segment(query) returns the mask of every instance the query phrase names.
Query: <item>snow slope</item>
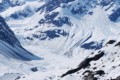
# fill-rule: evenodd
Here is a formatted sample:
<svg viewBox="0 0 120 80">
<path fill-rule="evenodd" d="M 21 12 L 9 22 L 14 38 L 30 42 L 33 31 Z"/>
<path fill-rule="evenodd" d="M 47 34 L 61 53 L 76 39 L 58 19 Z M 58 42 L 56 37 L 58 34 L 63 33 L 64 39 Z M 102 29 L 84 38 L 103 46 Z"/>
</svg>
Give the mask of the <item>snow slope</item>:
<svg viewBox="0 0 120 80">
<path fill-rule="evenodd" d="M 37 55 L 44 57 L 45 60 L 41 62 L 34 62 L 32 63 L 37 64 L 36 66 L 38 69 L 38 71 L 29 73 L 21 76 L 18 80 L 50 80 L 89 80 L 89 79 L 93 80 L 93 78 L 91 78 L 85 79 L 85 75 L 87 75 L 87 73 L 83 75 L 82 74 L 86 71 L 92 71 L 94 74 L 94 77 L 99 78 L 96 80 L 107 80 L 116 79 L 119 75 L 119 51 L 120 45 L 117 45 L 119 42 L 118 36 L 110 36 L 105 42 L 103 48 L 102 48 L 99 50 L 97 50 L 92 53 L 87 52 L 82 53 L 80 52 L 79 56 L 74 58 L 68 58 L 58 55 L 51 53 L 50 54 L 51 50 L 42 48 L 40 46 L 36 47 L 30 46 L 24 46 L 29 50 L 30 50 L 34 52 L 37 52 Z M 89 66 L 76 72 L 72 74 L 68 74 L 68 75 L 62 78 L 61 79 L 61 75 L 65 73 L 69 70 L 73 69 L 79 66 L 80 63 L 87 58 L 89 58 L 95 56 L 95 55 L 101 53 L 99 52 L 103 52 L 105 53 L 103 57 L 102 57 L 96 61 L 91 61 Z M 96 71 L 98 71 L 100 70 L 104 71 L 105 74 L 101 75 L 97 74 L 95 74 Z M 115 42 L 111 44 L 112 43 L 107 43 L 111 40 L 115 40 Z M 39 54 L 39 52 L 46 53 L 44 54 Z M 82 57 L 79 57 L 80 56 Z"/>
<path fill-rule="evenodd" d="M 11 31 L 9 27 L 6 23 L 4 19 L 5 18 L 0 17 L 0 27 L 1 25 L 0 32 L 0 46 L 1 44 L 0 48 L 1 54 L 7 57 L 8 58 L 14 58 L 22 60 L 28 60 L 37 59 L 35 60 L 40 59 L 36 56 L 35 56 L 26 50 L 21 46 L 19 41 L 18 40 L 15 36 L 13 32 Z"/>
<path fill-rule="evenodd" d="M 37 56 L 36 56 L 30 52 L 29 52 L 23 48 L 18 40 L 14 34 L 5 21 L 5 20 L 1 15 L 0 17 L 0 67 L 1 65 L 0 72 L 1 70 L 0 76 L 2 76 L 4 77 L 0 77 L 0 80 L 5 80 L 5 77 L 4 76 L 11 75 L 12 77 L 12 74 L 17 76 L 17 75 L 19 76 L 21 73 L 21 75 L 27 71 L 31 71 L 29 70 L 30 66 L 27 66 L 30 64 L 27 64 L 27 61 L 35 60 L 39 60 L 43 59 L 41 58 Z M 20 74 L 18 73 L 20 72 Z M 13 74 L 14 73 L 16 74 Z"/>
<path fill-rule="evenodd" d="M 40 61 L 32 61 L 25 63 L 19 62 L 24 65 L 23 67 L 26 72 L 23 71 L 17 72 L 22 74 L 22 76 L 20 75 L 14 77 L 13 78 L 11 74 L 7 74 L 8 77 L 11 76 L 11 79 L 15 78 L 19 80 L 71 80 L 90 80 L 87 78 L 95 79 L 93 78 L 98 78 L 98 80 L 108 80 L 117 78 L 119 76 L 119 44 L 118 44 L 120 40 L 119 38 L 120 32 L 120 21 L 119 23 L 120 11 L 119 4 L 120 4 L 119 0 L 63 0 L 37 0 L 33 1 L 28 1 L 23 4 L 18 6 L 8 7 L 5 11 L 1 12 L 1 14 L 6 20 L 10 27 L 15 33 L 15 34 L 25 48 L 29 51 L 40 57 L 44 57 L 44 60 Z M 79 70 L 74 72 L 74 74 L 69 74 L 62 78 L 61 79 L 61 75 L 65 74 L 66 72 L 70 70 L 74 70 L 79 69 Z M 85 65 L 88 67 L 80 68 L 80 63 L 84 65 L 83 62 L 88 60 L 86 59 L 93 59 Z M 105 54 L 99 58 L 100 59 L 96 58 L 96 55 L 98 55 L 103 52 Z M 97 74 L 97 73 L 100 69 L 104 74 Z M 115 40 L 115 42 L 113 43 L 107 43 L 111 40 Z M 88 74 L 81 75 L 85 72 Z M 2 78 L 6 77 L 3 74 Z M 29 55 L 23 55 L 26 57 Z"/>
<path fill-rule="evenodd" d="M 60 24 L 64 24 L 60 27 L 54 27 L 55 25 L 51 22 L 49 25 L 47 22 L 39 24 L 40 23 L 38 23 L 41 18 L 42 21 L 43 16 L 48 14 L 44 13 L 39 14 L 41 13 L 39 12 L 35 13 L 33 16 L 23 19 L 19 20 L 12 20 L 8 21 L 8 23 L 11 27 L 12 30 L 15 31 L 16 35 L 18 35 L 18 37 L 21 41 L 21 43 L 26 44 L 24 43 L 31 44 L 42 45 L 43 47 L 47 47 L 51 49 L 55 52 L 59 52 L 61 54 L 66 54 L 67 51 L 71 50 L 71 48 L 73 48 L 72 50 L 77 47 L 82 46 L 86 41 L 91 42 L 96 42 L 101 43 L 101 41 L 108 37 L 110 35 L 120 34 L 119 33 L 119 27 L 116 23 L 112 22 L 109 20 L 107 15 L 105 11 L 99 6 L 95 8 L 91 11 L 95 14 L 91 15 L 87 14 L 81 18 L 76 18 L 76 16 L 70 13 L 66 15 L 66 13 L 62 11 L 63 9 L 57 8 L 54 12 L 50 12 L 50 14 L 51 14 L 58 11 L 61 12 L 56 18 L 55 21 L 60 16 L 61 18 L 64 14 L 64 16 L 68 17 L 71 25 L 66 24 L 62 23 Z M 97 36 L 100 35 L 101 37 Z M 19 25 L 20 27 L 20 28 L 18 27 Z M 23 22 L 24 19 L 24 24 Z M 58 44 L 59 43 L 61 44 Z"/>
</svg>

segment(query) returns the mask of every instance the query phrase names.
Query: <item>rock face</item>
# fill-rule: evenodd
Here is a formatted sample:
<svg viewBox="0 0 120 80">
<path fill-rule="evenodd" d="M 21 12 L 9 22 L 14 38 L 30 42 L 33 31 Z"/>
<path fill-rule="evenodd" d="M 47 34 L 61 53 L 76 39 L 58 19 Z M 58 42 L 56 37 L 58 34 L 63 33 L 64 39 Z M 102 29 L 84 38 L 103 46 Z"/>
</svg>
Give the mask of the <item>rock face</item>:
<svg viewBox="0 0 120 80">
<path fill-rule="evenodd" d="M 69 74 L 72 74 L 82 69 L 83 68 L 84 69 L 90 66 L 90 62 L 98 60 L 102 57 L 104 56 L 104 52 L 100 52 L 100 53 L 96 55 L 93 57 L 87 58 L 81 62 L 77 68 L 75 69 L 70 70 L 61 76 L 62 77 L 63 77 Z"/>
<path fill-rule="evenodd" d="M 23 60 L 35 60 L 40 59 L 40 58 L 32 54 L 26 50 L 21 46 L 19 41 L 18 40 L 15 36 L 14 34 L 6 23 L 3 17 L 0 16 L 0 54 L 1 54 L 9 58 L 13 58 Z"/>
<path fill-rule="evenodd" d="M 119 58 L 120 49 L 119 51 L 120 47 L 120 39 L 116 39 L 119 37 L 114 37 L 112 40 L 111 38 L 106 41 L 108 42 L 105 42 L 104 46 L 99 50 L 96 51 L 83 60 L 78 66 L 77 68 L 73 69 L 72 69 L 68 71 L 60 77 L 62 77 L 62 78 L 68 75 L 72 74 L 73 77 L 74 73 L 76 75 L 80 75 L 81 78 L 79 79 L 86 80 L 99 80 L 97 79 L 104 80 L 102 79 L 108 80 L 106 79 L 111 80 L 120 80 L 120 76 L 115 76 L 117 77 L 111 78 L 115 75 L 109 75 L 112 74 L 112 72 L 109 72 L 111 71 L 116 72 L 115 74 L 119 75 L 119 73 L 117 73 L 118 71 L 119 65 L 120 67 L 119 62 L 119 60 L 120 56 Z M 105 75 L 108 75 L 111 77 L 107 78 L 105 77 Z M 110 65 L 111 63 L 112 65 L 112 66 Z M 110 69 L 112 70 L 108 71 Z M 108 64 L 109 62 L 109 66 Z M 107 68 L 108 67 L 110 68 Z"/>
<path fill-rule="evenodd" d="M 3 18 L 3 17 L 0 16 L 0 38 L 3 42 L 4 41 L 9 44 L 13 46 L 15 45 L 13 44 L 21 44 L 19 42 L 12 31 L 10 29 Z"/>
<path fill-rule="evenodd" d="M 22 0 L 2 0 L 0 3 L 0 12 L 2 12 L 9 8 L 9 7 L 20 6 L 24 4 L 25 2 Z"/>
</svg>

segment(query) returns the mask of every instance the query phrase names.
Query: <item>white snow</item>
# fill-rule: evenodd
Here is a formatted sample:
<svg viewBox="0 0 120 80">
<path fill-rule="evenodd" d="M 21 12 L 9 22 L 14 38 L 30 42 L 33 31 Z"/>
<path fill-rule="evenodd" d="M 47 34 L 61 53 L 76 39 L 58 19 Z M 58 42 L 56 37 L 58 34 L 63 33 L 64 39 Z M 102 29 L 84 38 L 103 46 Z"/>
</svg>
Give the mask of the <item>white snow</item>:
<svg viewBox="0 0 120 80">
<path fill-rule="evenodd" d="M 16 78 L 16 76 L 19 77 L 15 74 L 18 73 L 22 74 L 22 75 L 19 80 L 83 80 L 80 76 L 87 69 L 83 69 L 79 71 L 79 74 L 75 73 L 76 74 L 69 75 L 63 78 L 59 77 L 64 73 L 69 70 L 77 67 L 81 61 L 83 61 L 86 57 L 90 57 L 93 56 L 98 53 L 98 50 L 87 50 L 83 48 L 79 47 L 85 43 L 94 41 L 95 42 L 99 42 L 99 44 L 102 40 L 106 41 L 102 44 L 104 45 L 110 40 L 117 40 L 114 44 L 106 46 L 104 46 L 101 50 L 105 51 L 105 56 L 100 59 L 101 60 L 90 62 L 91 66 L 88 70 L 93 70 L 94 67 L 97 67 L 97 70 L 104 70 L 106 74 L 103 76 L 99 76 L 100 80 L 106 80 L 111 78 L 115 78 L 120 75 L 118 74 L 120 73 L 119 69 L 119 60 L 120 52 L 119 47 L 115 47 L 115 43 L 116 45 L 120 40 L 120 22 L 116 23 L 112 22 L 108 19 L 108 16 L 115 7 L 115 5 L 113 5 L 106 13 L 105 9 L 109 7 L 109 6 L 102 8 L 99 6 L 95 7 L 97 8 L 90 9 L 90 11 L 93 11 L 93 15 L 90 15 L 86 14 L 85 16 L 79 15 L 73 15 L 70 11 L 71 7 L 67 8 L 62 8 L 60 7 L 56 9 L 51 12 L 60 12 L 58 16 L 54 19 L 56 19 L 59 17 L 65 16 L 69 17 L 71 22 L 72 22 L 72 26 L 64 25 L 61 27 L 52 27 L 55 25 L 49 24 L 44 24 L 42 25 L 38 24 L 39 20 L 43 18 L 44 17 L 46 13 L 35 12 L 34 11 L 45 3 L 40 1 L 41 2 L 35 1 L 31 2 L 27 1 L 24 5 L 21 6 L 11 7 L 4 12 L 0 14 L 5 17 L 9 17 L 12 13 L 24 10 L 28 5 L 33 11 L 34 13 L 31 17 L 29 17 L 19 20 L 10 19 L 7 23 L 11 26 L 11 28 L 15 33 L 18 38 L 21 42 L 24 47 L 24 48 L 38 56 L 43 58 L 43 60 L 37 61 L 29 61 L 31 62 L 24 61 L 20 61 L 12 59 L 7 59 L 3 56 L 0 56 L 0 66 L 2 66 L 0 70 L 2 73 L 0 73 L 0 74 L 3 78 L 5 73 L 9 73 L 9 75 L 4 77 L 6 77 L 6 79 L 0 79 L 1 80 L 8 80 L 8 78 L 10 78 L 12 72 L 14 73 L 11 78 L 11 80 Z M 24 39 L 24 38 L 28 36 L 33 38 L 32 35 L 34 34 L 38 34 L 39 36 L 39 31 L 53 30 L 54 29 L 60 29 L 65 31 L 69 33 L 69 36 L 65 37 L 61 36 L 57 38 L 50 40 L 42 40 L 44 41 L 37 39 L 30 40 Z M 75 5 L 82 0 L 77 0 L 73 2 L 68 3 L 77 9 L 79 7 Z M 32 72 L 30 68 L 37 67 L 39 71 L 35 72 Z M 80 2 L 84 5 L 87 1 L 87 0 L 83 2 Z M 37 29 L 33 27 L 38 26 Z M 116 65 L 116 68 L 112 67 Z M 96 54 L 91 54 L 93 52 Z M 2 61 L 4 58 L 4 62 Z M 64 4 L 60 5 L 63 6 Z M 87 7 L 89 8 L 88 4 Z M 33 29 L 31 30 L 28 29 Z M 3 47 L 5 46 L 0 46 Z M 118 53 L 116 54 L 113 53 Z"/>
</svg>

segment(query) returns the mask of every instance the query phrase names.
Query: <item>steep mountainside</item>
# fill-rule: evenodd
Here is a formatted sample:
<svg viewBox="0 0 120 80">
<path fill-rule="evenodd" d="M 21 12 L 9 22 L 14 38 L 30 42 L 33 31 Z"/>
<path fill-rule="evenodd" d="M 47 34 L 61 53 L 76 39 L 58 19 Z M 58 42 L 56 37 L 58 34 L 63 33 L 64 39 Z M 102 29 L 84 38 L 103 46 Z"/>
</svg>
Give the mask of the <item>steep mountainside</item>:
<svg viewBox="0 0 120 80">
<path fill-rule="evenodd" d="M 17 37 L 25 48 L 39 56 L 43 57 L 44 59 L 43 61 L 29 62 L 31 65 L 35 65 L 37 67 L 32 68 L 33 73 L 25 74 L 18 78 L 18 80 L 40 80 L 38 79 L 45 80 L 87 80 L 109 80 L 119 78 L 119 58 L 120 38 L 119 40 L 120 32 L 120 0 L 19 0 L 5 0 L 0 4 L 1 10 L 1 14 L 5 19 L 10 26 L 10 27 L 15 33 Z M 15 37 L 12 32 L 9 34 L 13 36 L 4 35 L 10 39 L 3 38 L 5 39 L 0 39 L 8 44 L 13 48 L 14 46 L 19 50 L 17 47 L 21 48 L 19 41 Z M 30 58 L 31 59 L 36 59 L 39 57 L 34 56 L 28 52 L 26 55 L 22 55 L 22 58 L 26 59 Z M 17 58 L 21 58 L 21 54 L 20 56 L 18 52 Z M 14 55 L 9 55 L 12 56 Z"/>
<path fill-rule="evenodd" d="M 119 7 L 119 0 L 118 1 L 110 0 L 84 0 L 86 1 L 80 0 L 64 0 L 66 1 L 52 0 L 45 1 L 39 0 L 41 1 L 35 1 L 27 2 L 23 5 L 21 6 L 17 6 L 12 8 L 8 8 L 7 10 L 2 13 L 1 13 L 15 32 L 18 37 L 23 44 L 28 43 L 26 44 L 31 44 L 40 45 L 51 49 L 55 52 L 59 52 L 60 54 L 64 54 L 71 55 L 75 48 L 78 47 L 78 48 L 93 49 L 99 48 L 101 47 L 104 40 L 105 38 L 106 40 L 108 36 L 113 35 L 119 34 Z M 95 45 L 94 48 L 90 46 Z M 90 45 L 87 48 L 86 45 Z M 99 38 L 97 37 L 100 36 Z"/>
<path fill-rule="evenodd" d="M 16 38 L 14 34 L 10 29 L 3 18 L 1 16 L 0 18 L 0 46 L 1 44 L 0 48 L 1 54 L 7 57 L 8 58 L 13 58 L 23 60 L 36 60 L 40 58 L 36 56 L 35 56 L 29 52 L 27 51 L 23 48 L 22 47 L 19 42 L 17 38 Z"/>
</svg>

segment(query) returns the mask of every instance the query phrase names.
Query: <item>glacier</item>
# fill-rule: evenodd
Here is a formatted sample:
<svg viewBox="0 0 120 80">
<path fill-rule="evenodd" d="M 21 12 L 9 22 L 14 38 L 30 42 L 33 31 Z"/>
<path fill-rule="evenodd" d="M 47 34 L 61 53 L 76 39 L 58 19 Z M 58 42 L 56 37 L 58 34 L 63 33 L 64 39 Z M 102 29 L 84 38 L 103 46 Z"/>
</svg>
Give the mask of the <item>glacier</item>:
<svg viewBox="0 0 120 80">
<path fill-rule="evenodd" d="M 11 80 L 17 79 L 18 80 L 113 80 L 111 79 L 119 80 L 119 58 L 120 38 L 119 40 L 120 32 L 120 10 L 119 6 L 120 2 L 119 0 L 63 0 L 26 0 L 20 0 L 19 5 L 17 0 L 8 0 L 9 3 L 3 3 L 0 7 L 4 6 L 3 11 L 1 8 L 1 15 L 3 16 L 10 28 L 15 34 L 17 38 L 21 42 L 16 43 L 19 45 L 15 45 L 15 50 L 12 46 L 7 46 L 8 48 L 3 51 L 8 54 L 12 51 L 8 52 L 10 48 L 14 51 L 22 49 L 26 54 L 19 57 L 16 53 L 14 56 L 17 56 L 16 59 L 27 58 L 38 59 L 38 57 L 43 58 L 43 60 L 34 60 L 23 62 L 25 61 L 15 61 L 14 65 L 19 64 L 15 69 L 10 70 L 10 72 L 5 72 L 5 74 L 1 75 L 1 79 L 6 80 L 11 76 Z M 60 77 L 67 72 L 78 69 L 80 65 L 84 65 L 84 62 L 86 62 L 87 66 L 74 72 L 73 74 L 69 74 L 63 77 Z M 105 54 L 99 58 L 96 58 L 96 55 L 98 55 L 102 52 Z M 6 47 L 6 43 L 2 42 L 0 47 Z M 87 59 L 93 58 L 88 62 L 87 64 Z M 21 44 L 25 49 L 21 48 Z M 13 57 L 13 55 L 9 55 L 9 57 Z M 98 74 L 99 71 L 101 71 L 101 74 Z M 29 52 L 34 54 L 28 54 Z M 14 1 L 14 7 L 11 3 L 13 4 Z M 9 73 L 13 72 L 14 74 Z M 21 69 L 18 71 L 16 70 Z M 14 59 L 11 60 L 14 61 Z M 8 65 L 11 66 L 13 65 Z"/>
</svg>

